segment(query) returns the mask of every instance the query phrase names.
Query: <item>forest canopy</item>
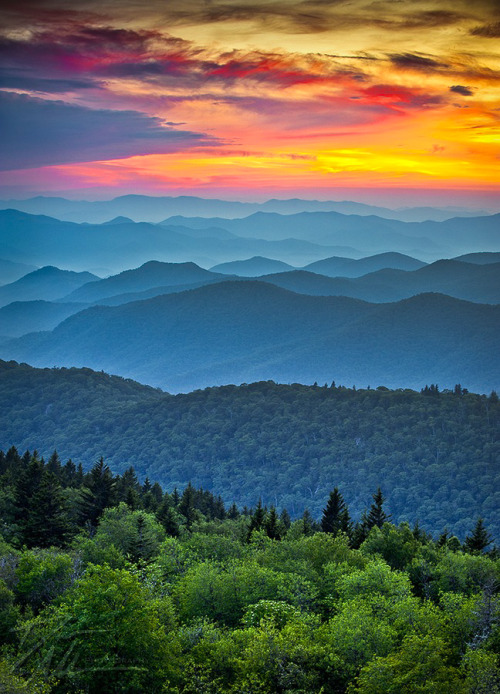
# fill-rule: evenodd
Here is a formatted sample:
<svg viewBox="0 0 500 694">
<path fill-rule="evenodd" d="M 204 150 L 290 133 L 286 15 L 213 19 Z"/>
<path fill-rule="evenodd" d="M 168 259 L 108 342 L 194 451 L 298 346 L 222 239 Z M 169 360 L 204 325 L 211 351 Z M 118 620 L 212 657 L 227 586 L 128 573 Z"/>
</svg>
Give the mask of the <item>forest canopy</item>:
<svg viewBox="0 0 500 694">
<path fill-rule="evenodd" d="M 81 462 L 86 472 L 102 456 L 116 475 L 133 466 L 140 481 L 149 476 L 171 493 L 175 487 L 184 488 L 189 482 L 221 496 L 225 504 L 254 505 L 259 496 L 265 505 L 287 510 L 294 519 L 307 509 L 319 521 L 326 497 L 335 486 L 341 489 L 354 517 L 361 515 L 378 486 L 383 490 L 394 522 L 408 521 L 436 534 L 446 528 L 462 539 L 480 515 L 495 538 L 500 537 L 500 528 L 497 511 L 500 504 L 500 408 L 497 395 L 477 395 L 458 384 L 452 391 L 441 391 L 435 383 L 420 391 L 388 389 L 381 385 L 359 391 L 331 382 L 323 385 L 277 384 L 272 381 L 212 388 L 174 396 L 129 380 L 86 369 L 37 369 L 12 362 L 0 362 L 0 447 L 7 451 L 13 444 L 20 451 L 36 448 L 47 459 L 56 448 L 62 460 Z"/>
</svg>

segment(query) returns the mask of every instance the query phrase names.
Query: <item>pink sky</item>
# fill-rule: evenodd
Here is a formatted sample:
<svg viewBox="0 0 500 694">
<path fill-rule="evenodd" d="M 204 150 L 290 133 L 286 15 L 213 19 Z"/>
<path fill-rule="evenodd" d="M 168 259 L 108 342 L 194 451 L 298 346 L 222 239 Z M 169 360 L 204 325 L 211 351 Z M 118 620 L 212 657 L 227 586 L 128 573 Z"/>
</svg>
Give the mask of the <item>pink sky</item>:
<svg viewBox="0 0 500 694">
<path fill-rule="evenodd" d="M 91 199 L 130 193 L 259 199 L 290 197 L 357 200 L 393 206 L 424 203 L 499 208 L 500 18 L 494 2 L 397 2 L 393 0 L 324 3 L 319 0 L 270 1 L 209 3 L 187 0 L 181 4 L 149 2 L 146 9 L 131 0 L 101 4 L 90 0 L 70 4 L 47 0 L 40 2 L 8 2 L 2 11 L 0 91 L 3 141 L 0 192 L 2 198 L 54 193 Z"/>
</svg>

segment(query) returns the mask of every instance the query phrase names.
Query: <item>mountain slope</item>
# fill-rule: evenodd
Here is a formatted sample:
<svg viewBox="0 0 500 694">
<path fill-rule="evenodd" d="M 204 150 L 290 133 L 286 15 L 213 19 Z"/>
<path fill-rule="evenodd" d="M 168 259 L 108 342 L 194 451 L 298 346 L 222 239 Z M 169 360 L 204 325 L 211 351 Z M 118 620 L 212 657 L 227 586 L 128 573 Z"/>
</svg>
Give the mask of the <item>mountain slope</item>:
<svg viewBox="0 0 500 694">
<path fill-rule="evenodd" d="M 500 252 L 481 252 L 479 253 L 473 253 L 467 254 L 454 258 L 454 260 L 482 265 L 485 265 L 500 262 Z"/>
<path fill-rule="evenodd" d="M 0 285 L 3 285 L 11 283 L 19 279 L 25 275 L 37 269 L 35 266 L 22 263 L 18 263 L 0 258 Z"/>
<path fill-rule="evenodd" d="M 259 255 L 280 257 L 294 264 L 308 262 L 336 253 L 357 253 L 353 248 L 325 247 L 303 239 L 273 240 L 241 238 L 231 235 L 227 238 L 199 237 L 190 235 L 188 229 L 144 223 L 82 224 L 61 221 L 47 217 L 30 215 L 13 210 L 2 210 L 0 214 L 0 241 L 3 256 L 9 260 L 35 263 L 41 265 L 49 263 L 79 269 L 96 266 L 109 267 L 115 272 L 155 259 L 160 261 L 179 262 L 193 261 L 208 266 L 220 262 L 238 259 L 245 255 Z"/>
<path fill-rule="evenodd" d="M 235 275 L 245 277 L 256 277 L 273 273 L 290 271 L 295 269 L 293 266 L 278 260 L 257 256 L 248 259 L 230 262 L 217 265 L 211 268 L 211 271 L 231 275 Z"/>
<path fill-rule="evenodd" d="M 420 387 L 431 381 L 450 387 L 460 382 L 475 390 L 488 392 L 500 387 L 500 365 L 496 356 L 500 332 L 500 307 L 473 304 L 436 294 L 426 294 L 392 304 L 372 304 L 344 297 L 322 297 L 299 295 L 262 282 L 240 281 L 208 285 L 202 288 L 115 307 L 93 307 L 70 317 L 51 332 L 28 335 L 1 345 L 1 358 L 26 361 L 35 365 L 87 366 L 133 378 L 173 391 L 194 389 L 216 384 L 270 379 L 282 381 L 323 382 L 334 379 L 361 386 L 383 383 L 391 387 Z"/>
<path fill-rule="evenodd" d="M 76 272 L 64 270 L 51 266 L 46 266 L 34 271 L 7 285 L 0 286 L 0 306 L 5 306 L 15 301 L 28 301 L 41 299 L 49 301 L 59 299 L 89 281 L 98 280 L 97 276 L 87 272 Z"/>
<path fill-rule="evenodd" d="M 33 301 L 14 302 L 0 308 L 0 336 L 18 337 L 30 332 L 47 331 L 53 329 L 63 320 L 83 309 L 84 305 L 77 303 L 57 303 L 40 300 Z"/>
<path fill-rule="evenodd" d="M 139 292 L 162 286 L 169 286 L 184 285 L 217 280 L 219 275 L 203 269 L 194 263 L 168 263 L 156 261 L 150 261 L 137 268 L 128 270 L 104 279 L 88 283 L 78 288 L 66 298 L 71 301 L 91 302 L 125 293 Z"/>
<path fill-rule="evenodd" d="M 372 302 L 393 302 L 423 293 L 435 292 L 477 303 L 500 304 L 500 263 L 483 266 L 448 260 L 441 260 L 413 271 L 396 270 L 388 268 L 354 278 L 342 277 L 329 277 L 304 270 L 263 275 L 259 279 L 276 285 L 294 292 L 320 296 L 346 296 Z"/>
<path fill-rule="evenodd" d="M 22 364 L 0 362 L 0 448 L 6 450 L 13 444 L 21 451 L 35 448 L 47 459 L 56 448 L 64 463 L 70 456 L 88 469 L 102 456 L 115 472 L 122 473 L 133 464 L 141 480 L 148 476 L 170 490 L 185 487 L 188 481 L 223 496 L 226 503 L 254 505 L 259 497 L 268 505 L 286 506 L 291 514 L 300 515 L 306 506 L 318 519 L 330 490 L 339 485 L 353 515 L 359 517 L 377 486 L 382 486 L 394 522 L 406 520 L 439 534 L 445 526 L 462 538 L 480 514 L 490 532 L 500 537 L 496 498 L 500 493 L 500 471 L 495 463 L 499 454 L 498 432 L 500 405 L 493 397 L 459 393 L 420 394 L 412 391 L 354 390 L 343 387 L 284 385 L 267 382 L 202 390 L 175 397 L 130 381 L 85 369 L 34 369 Z"/>
<path fill-rule="evenodd" d="M 301 269 L 332 277 L 359 277 L 365 274 L 379 270 L 389 268 L 409 271 L 418 269 L 426 265 L 426 263 L 401 253 L 391 252 L 387 252 L 353 260 L 349 258 L 336 257 L 328 258 L 314 262 Z"/>
</svg>

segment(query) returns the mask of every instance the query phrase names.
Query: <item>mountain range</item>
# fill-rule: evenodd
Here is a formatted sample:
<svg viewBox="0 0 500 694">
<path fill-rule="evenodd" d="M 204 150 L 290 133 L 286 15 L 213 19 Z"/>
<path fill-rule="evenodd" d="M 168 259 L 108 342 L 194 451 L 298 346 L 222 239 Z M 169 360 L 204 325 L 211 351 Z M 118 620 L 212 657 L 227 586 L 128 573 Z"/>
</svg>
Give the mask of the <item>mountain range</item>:
<svg viewBox="0 0 500 694">
<path fill-rule="evenodd" d="M 474 304 L 438 294 L 423 294 L 395 303 L 375 304 L 344 297 L 308 296 L 294 293 L 264 282 L 239 280 L 212 284 L 196 289 L 112 307 L 94 306 L 69 317 L 50 332 L 29 334 L 0 345 L 0 358 L 27 362 L 37 366 L 86 366 L 131 378 L 174 392 L 202 388 L 209 385 L 273 379 L 283 382 L 297 381 L 307 383 L 335 380 L 361 386 L 384 384 L 390 387 L 408 386 L 418 388 L 431 381 L 450 387 L 459 381 L 481 393 L 500 387 L 500 365 L 496 356 L 500 332 L 500 306 Z"/>
<path fill-rule="evenodd" d="M 356 390 L 342 386 L 279 385 L 271 381 L 206 389 L 174 396 L 125 379 L 86 369 L 37 369 L 17 363 L 0 361 L 0 448 L 5 451 L 14 444 L 20 452 L 35 448 L 48 459 L 56 448 L 63 462 L 70 457 L 88 469 L 102 456 L 113 471 L 122 473 L 133 465 L 139 478 L 158 481 L 169 491 L 185 487 L 188 482 L 222 495 L 226 502 L 252 505 L 259 496 L 264 503 L 287 507 L 291 514 L 300 515 L 306 506 L 319 519 L 330 489 L 337 484 L 348 497 L 350 510 L 359 517 L 377 485 L 382 485 L 395 523 L 406 519 L 438 534 L 445 527 L 463 537 L 477 513 L 484 517 L 487 527 L 500 538 L 496 498 L 500 488 L 500 472 L 493 462 L 500 406 L 496 397 L 467 393 L 460 386 L 448 393 L 426 389 L 421 393 L 406 389 L 391 391 L 384 387 Z"/>
<path fill-rule="evenodd" d="M 29 332 L 51 330 L 64 319 L 94 304 L 116 306 L 136 301 L 151 299 L 156 296 L 181 292 L 220 282 L 247 279 L 245 272 L 272 267 L 282 267 L 283 263 L 263 258 L 254 258 L 247 261 L 227 264 L 226 269 L 239 270 L 243 275 L 228 275 L 204 269 L 193 263 L 166 263 L 150 261 L 139 267 L 102 279 L 87 273 L 68 272 L 49 266 L 30 273 L 20 280 L 0 287 L 0 299 L 5 304 L 0 311 L 0 338 L 20 336 Z M 477 255 L 478 263 L 468 263 L 457 260 L 443 260 L 427 265 L 410 257 L 394 253 L 377 255 L 354 261 L 343 258 L 330 258 L 319 264 L 329 270 L 339 266 L 353 277 L 329 277 L 306 269 L 295 270 L 290 266 L 283 272 L 256 275 L 254 279 L 272 284 L 299 294 L 322 296 L 346 296 L 376 303 L 396 301 L 422 293 L 435 292 L 478 303 L 498 303 L 500 299 L 500 264 L 496 262 L 497 254 Z M 356 276 L 368 268 L 381 268 L 375 271 Z M 397 266 L 416 267 L 416 270 L 399 270 Z M 308 267 L 317 268 L 315 263 Z"/>
<path fill-rule="evenodd" d="M 186 262 L 193 261 L 204 266 L 212 266 L 217 262 L 239 259 L 243 256 L 261 255 L 284 258 L 292 264 L 301 264 L 336 254 L 350 255 L 355 257 L 363 254 L 346 244 L 325 246 L 302 239 L 270 240 L 255 238 L 240 238 L 222 231 L 222 236 L 199 235 L 186 227 L 157 225 L 142 223 L 118 222 L 114 224 L 79 224 L 67 222 L 44 216 L 36 216 L 13 210 L 2 210 L 0 214 L 0 244 L 3 259 L 16 262 L 31 263 L 36 265 L 55 264 L 60 267 L 81 271 L 91 269 L 99 274 L 109 274 L 132 267 L 152 259 L 174 262 Z"/>
<path fill-rule="evenodd" d="M 422 221 L 431 220 L 440 221 L 459 216 L 475 216 L 491 214 L 491 211 L 482 210 L 475 211 L 459 207 L 416 207 L 392 209 L 350 201 L 324 201 L 295 199 L 283 200 L 272 199 L 262 203 L 207 199 L 191 196 L 168 197 L 164 196 L 125 195 L 110 200 L 96 201 L 69 200 L 64 198 L 39 196 L 23 200 L 12 199 L 0 201 L 0 209 L 14 209 L 37 215 L 45 215 L 68 221 L 78 222 L 103 223 L 121 217 L 127 217 L 131 220 L 158 223 L 167 216 L 182 215 L 198 215 L 204 217 L 228 217 L 233 218 L 244 217 L 259 211 L 283 214 L 294 214 L 302 212 L 333 211 L 348 215 L 376 215 L 384 218 L 405 221 Z"/>
</svg>

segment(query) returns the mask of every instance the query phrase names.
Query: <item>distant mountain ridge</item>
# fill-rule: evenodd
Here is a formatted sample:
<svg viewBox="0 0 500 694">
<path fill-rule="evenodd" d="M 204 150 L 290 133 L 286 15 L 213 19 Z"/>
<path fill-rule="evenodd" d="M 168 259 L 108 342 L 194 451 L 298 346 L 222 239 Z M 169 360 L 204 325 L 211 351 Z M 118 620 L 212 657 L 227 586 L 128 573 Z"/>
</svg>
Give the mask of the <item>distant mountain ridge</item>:
<svg viewBox="0 0 500 694">
<path fill-rule="evenodd" d="M 205 270 L 194 263 L 167 263 L 156 261 L 150 261 L 135 269 L 127 270 L 107 278 L 94 281 L 79 287 L 65 298 L 69 301 L 76 301 L 91 302 L 125 293 L 139 292 L 164 285 L 169 286 L 192 284 L 207 281 L 213 281 L 219 278 L 218 274 Z"/>
<path fill-rule="evenodd" d="M 226 233 L 223 238 L 193 234 L 191 230 L 176 226 L 164 226 L 145 223 L 81 224 L 60 221 L 49 217 L 32 215 L 14 210 L 0 210 L 0 244 L 3 250 L 3 257 L 16 262 L 27 262 L 39 265 L 54 264 L 80 270 L 97 266 L 102 267 L 107 265 L 115 272 L 152 260 L 175 262 L 196 262 L 201 265 L 213 266 L 217 260 L 224 261 L 237 259 L 244 255 L 268 255 L 282 257 L 293 264 L 297 262 L 309 262 L 336 253 L 341 253 L 354 256 L 363 254 L 345 245 L 328 247 L 303 239 L 274 240 L 241 238 Z"/>
<path fill-rule="evenodd" d="M 232 274 L 244 277 L 255 277 L 276 272 L 287 272 L 295 269 L 293 266 L 278 260 L 266 258 L 259 256 L 254 257 L 244 260 L 230 262 L 217 265 L 211 268 L 211 272 L 217 272 L 230 275 Z"/>
<path fill-rule="evenodd" d="M 426 294 L 390 304 L 373 304 L 349 298 L 299 295 L 263 282 L 239 280 L 213 284 L 193 290 L 113 307 L 96 306 L 80 312 L 64 321 L 53 332 L 33 334 L 3 344 L 0 348 L 0 358 L 29 362 L 36 366 L 87 366 L 143 381 L 170 391 L 191 390 L 209 385 L 271 379 L 286 382 L 322 382 L 334 379 L 363 386 L 382 382 L 391 387 L 407 386 L 417 388 L 430 381 L 449 387 L 458 382 L 466 382 L 476 391 L 487 392 L 500 387 L 500 365 L 496 356 L 500 333 L 500 307 L 474 304 L 436 294 Z"/>
<path fill-rule="evenodd" d="M 235 218 L 244 217 L 259 211 L 283 214 L 295 214 L 300 212 L 335 211 L 343 214 L 370 215 L 410 222 L 431 220 L 440 221 L 458 216 L 477 216 L 491 214 L 491 211 L 477 211 L 459 207 L 448 208 L 420 207 L 406 207 L 393 209 L 351 201 L 326 201 L 294 199 L 283 200 L 273 199 L 259 203 L 202 198 L 194 196 L 161 196 L 125 195 L 109 200 L 97 201 L 69 200 L 64 198 L 39 196 L 23 200 L 8 200 L 0 201 L 0 209 L 12 208 L 32 214 L 43 214 L 67 221 L 95 223 L 99 224 L 120 216 L 124 215 L 138 222 L 158 223 L 167 217 L 181 216 L 222 217 Z"/>
<path fill-rule="evenodd" d="M 393 252 L 388 252 L 353 260 L 349 258 L 335 257 L 313 262 L 301 269 L 317 273 L 331 277 L 359 277 L 368 273 L 387 268 L 405 270 L 416 270 L 426 265 L 426 263 L 404 254 Z"/>
<path fill-rule="evenodd" d="M 99 279 L 96 275 L 88 272 L 76 272 L 60 269 L 53 266 L 45 266 L 27 274 L 14 282 L 0 287 L 0 306 L 5 306 L 14 301 L 28 301 L 41 299 L 54 300 L 61 298 L 75 289 L 88 282 Z"/>
</svg>

